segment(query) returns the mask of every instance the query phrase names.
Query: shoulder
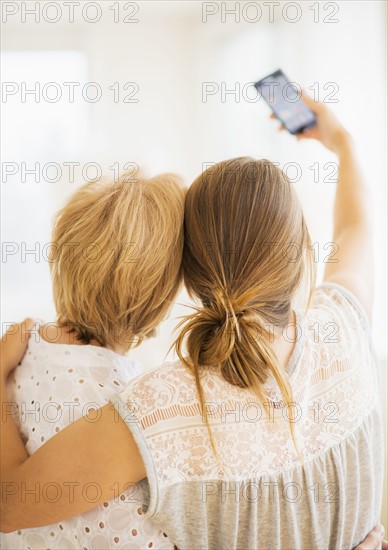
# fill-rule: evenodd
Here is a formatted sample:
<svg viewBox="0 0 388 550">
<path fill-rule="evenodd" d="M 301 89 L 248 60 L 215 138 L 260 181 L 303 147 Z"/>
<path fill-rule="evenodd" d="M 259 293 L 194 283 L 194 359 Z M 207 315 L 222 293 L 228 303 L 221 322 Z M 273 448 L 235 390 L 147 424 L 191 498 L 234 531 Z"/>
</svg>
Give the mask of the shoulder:
<svg viewBox="0 0 388 550">
<path fill-rule="evenodd" d="M 353 328 L 369 331 L 370 327 L 367 315 L 362 305 L 353 293 L 344 287 L 336 283 L 331 283 L 327 282 L 322 284 L 315 288 L 311 301 L 310 308 L 310 314 L 315 317 L 320 317 L 335 320 L 344 323 L 350 323 Z"/>
<path fill-rule="evenodd" d="M 149 370 L 135 378 L 127 384 L 123 391 L 116 395 L 121 402 L 132 405 L 141 415 L 145 415 L 155 410 L 155 406 L 162 408 L 170 407 L 175 404 L 193 402 L 197 402 L 196 394 L 194 376 L 180 361 L 165 363 L 159 367 Z"/>
<path fill-rule="evenodd" d="M 353 359 L 355 363 L 362 361 L 375 354 L 368 317 L 363 307 L 357 298 L 352 292 L 338 284 L 326 282 L 317 287 L 314 291 L 306 317 L 306 329 L 310 343 L 316 352 L 323 362 L 329 362 L 343 358 Z"/>
</svg>

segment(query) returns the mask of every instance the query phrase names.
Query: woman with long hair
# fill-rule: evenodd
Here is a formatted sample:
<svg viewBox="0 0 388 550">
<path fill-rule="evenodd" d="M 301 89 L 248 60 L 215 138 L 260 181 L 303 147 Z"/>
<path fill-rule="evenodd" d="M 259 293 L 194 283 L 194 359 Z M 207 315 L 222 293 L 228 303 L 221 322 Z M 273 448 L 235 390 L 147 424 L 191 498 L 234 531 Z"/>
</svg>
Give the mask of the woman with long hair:
<svg viewBox="0 0 388 550">
<path fill-rule="evenodd" d="M 53 437 L 28 459 L 14 425 L 8 418 L 4 425 L 8 442 L 1 473 L 10 488 L 3 499 L 3 530 L 48 524 L 93 508 L 82 496 L 82 487 L 97 481 L 100 488 L 99 503 L 111 497 L 113 484 L 118 495 L 131 484 L 142 482 L 144 512 L 180 548 L 352 548 L 361 542 L 379 519 L 382 495 L 383 455 L 378 366 L 369 332 L 373 293 L 370 210 L 365 184 L 359 168 L 352 139 L 326 106 L 305 98 L 319 120 L 317 126 L 299 137 L 317 139 L 339 156 L 339 179 L 334 210 L 333 261 L 326 264 L 323 284 L 315 288 L 315 273 L 310 238 L 297 196 L 286 176 L 269 161 L 240 158 L 218 163 L 197 178 L 186 195 L 185 207 L 183 269 L 185 285 L 197 303 L 196 311 L 184 321 L 176 345 L 179 361 L 161 366 L 134 379 L 101 410 L 97 422 L 89 414 Z M 56 502 L 40 501 L 37 506 L 20 497 L 21 486 L 33 482 L 40 487 L 54 479 L 62 493 Z M 5 374 L 14 367 L 21 352 L 16 345 L 5 349 Z M 65 485 L 74 480 L 78 483 L 70 497 Z"/>
</svg>

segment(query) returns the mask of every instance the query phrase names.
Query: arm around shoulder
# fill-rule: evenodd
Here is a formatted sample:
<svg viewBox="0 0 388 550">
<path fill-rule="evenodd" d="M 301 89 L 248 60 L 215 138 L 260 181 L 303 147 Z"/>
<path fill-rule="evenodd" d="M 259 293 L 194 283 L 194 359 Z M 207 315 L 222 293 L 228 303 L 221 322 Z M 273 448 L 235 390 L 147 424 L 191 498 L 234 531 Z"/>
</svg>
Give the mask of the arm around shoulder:
<svg viewBox="0 0 388 550">
<path fill-rule="evenodd" d="M 24 462 L 2 469 L 1 532 L 11 532 L 18 529 L 47 525 L 85 512 L 103 502 L 112 499 L 146 476 L 144 465 L 136 444 L 127 426 L 112 404 L 110 403 L 100 409 L 91 412 L 66 428 L 53 437 Z M 85 498 L 85 489 L 94 486 L 95 499 Z M 23 496 L 23 489 L 27 487 L 35 487 L 36 495 Z M 56 493 L 55 500 L 50 494 L 50 490 Z"/>
</svg>

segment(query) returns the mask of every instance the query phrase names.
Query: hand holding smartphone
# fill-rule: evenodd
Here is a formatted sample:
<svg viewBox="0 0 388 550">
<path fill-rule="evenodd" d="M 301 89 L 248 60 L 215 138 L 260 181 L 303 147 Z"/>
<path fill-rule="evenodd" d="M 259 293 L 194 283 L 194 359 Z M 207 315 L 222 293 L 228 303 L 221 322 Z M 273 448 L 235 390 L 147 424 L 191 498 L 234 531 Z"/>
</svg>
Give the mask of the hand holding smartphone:
<svg viewBox="0 0 388 550">
<path fill-rule="evenodd" d="M 278 70 L 273 73 L 261 79 L 254 84 L 257 90 L 272 110 L 275 115 L 289 132 L 294 135 L 299 133 L 306 129 L 315 126 L 317 121 L 314 113 L 302 100 L 297 90 L 283 72 L 282 70 Z"/>
</svg>

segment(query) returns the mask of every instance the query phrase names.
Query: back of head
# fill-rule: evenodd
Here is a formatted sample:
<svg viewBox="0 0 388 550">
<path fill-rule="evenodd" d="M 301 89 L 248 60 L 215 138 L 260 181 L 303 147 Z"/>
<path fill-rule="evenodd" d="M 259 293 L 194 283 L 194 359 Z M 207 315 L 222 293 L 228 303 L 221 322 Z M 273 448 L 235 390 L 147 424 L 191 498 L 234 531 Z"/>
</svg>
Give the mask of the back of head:
<svg viewBox="0 0 388 550">
<path fill-rule="evenodd" d="M 180 357 L 196 371 L 203 365 L 219 367 L 225 379 L 232 384 L 245 388 L 251 388 L 259 397 L 263 397 L 261 388 L 271 371 L 288 401 L 291 397 L 290 389 L 279 368 L 270 344 L 272 327 L 279 331 L 291 321 L 292 299 L 309 273 L 311 283 L 315 278 L 315 269 L 310 246 L 310 239 L 298 199 L 287 177 L 272 162 L 244 157 L 221 162 L 211 167 L 196 179 L 187 192 L 185 206 L 185 243 L 183 257 L 183 270 L 186 287 L 192 296 L 200 299 L 202 305 L 194 315 L 189 318 L 177 341 L 177 349 Z M 188 360 L 183 358 L 182 346 L 186 340 Z"/>
<path fill-rule="evenodd" d="M 125 172 L 118 181 L 102 180 L 87 183 L 75 192 L 56 216 L 52 237 L 51 269 L 53 280 L 53 291 L 59 324 L 70 328 L 84 344 L 95 340 L 104 346 L 113 347 L 119 344 L 129 349 L 135 338 L 138 342 L 155 328 L 167 314 L 181 282 L 181 262 L 183 243 L 183 222 L 184 192 L 178 177 L 172 174 L 164 174 L 151 179 L 140 178 L 133 181 Z"/>
</svg>

